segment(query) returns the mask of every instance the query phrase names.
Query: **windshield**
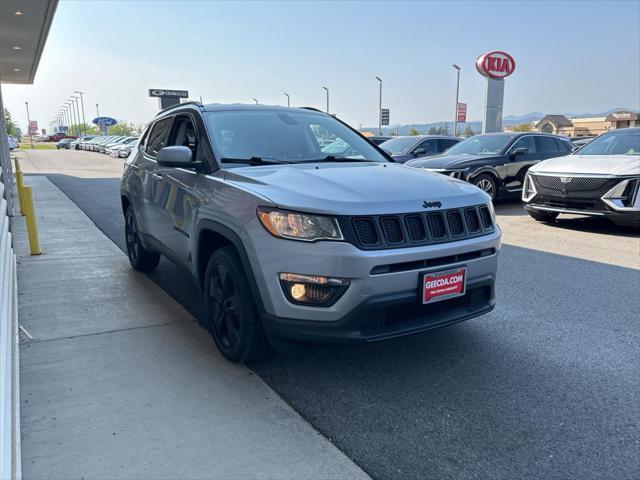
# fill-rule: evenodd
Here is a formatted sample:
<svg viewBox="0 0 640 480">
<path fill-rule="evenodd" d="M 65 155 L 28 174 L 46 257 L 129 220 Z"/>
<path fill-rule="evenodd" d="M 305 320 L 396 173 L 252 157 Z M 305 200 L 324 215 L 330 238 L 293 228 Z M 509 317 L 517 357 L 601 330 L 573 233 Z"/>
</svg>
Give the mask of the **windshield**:
<svg viewBox="0 0 640 480">
<path fill-rule="evenodd" d="M 417 143 L 419 139 L 415 137 L 398 137 L 387 140 L 378 146 L 393 155 L 395 155 L 403 153 L 408 150 Z"/>
<path fill-rule="evenodd" d="M 462 155 L 478 154 L 483 155 L 500 154 L 514 137 L 511 135 L 476 135 L 460 142 L 447 150 L 446 155 Z"/>
<path fill-rule="evenodd" d="M 575 153 L 581 155 L 640 155 L 640 130 L 626 130 L 622 129 L 609 132 L 594 139 Z"/>
<path fill-rule="evenodd" d="M 379 152 L 366 140 L 330 116 L 312 112 L 293 110 L 289 111 L 267 110 L 228 111 L 209 112 L 206 117 L 216 156 L 220 159 L 260 159 L 294 163 L 316 160 L 321 161 L 334 161 L 338 158 L 359 161 L 387 162 L 384 156 Z"/>
</svg>

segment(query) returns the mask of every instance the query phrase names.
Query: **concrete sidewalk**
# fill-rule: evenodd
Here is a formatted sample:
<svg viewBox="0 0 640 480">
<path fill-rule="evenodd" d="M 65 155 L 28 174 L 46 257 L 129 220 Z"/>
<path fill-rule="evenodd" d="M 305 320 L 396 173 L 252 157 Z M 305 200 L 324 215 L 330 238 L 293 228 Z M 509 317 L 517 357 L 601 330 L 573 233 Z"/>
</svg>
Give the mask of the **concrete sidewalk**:
<svg viewBox="0 0 640 480">
<path fill-rule="evenodd" d="M 22 444 L 23 478 L 313 478 L 368 478 L 366 474 L 292 410 L 280 397 L 246 367 L 228 363 L 218 353 L 209 336 L 184 309 L 145 276 L 130 269 L 126 256 L 61 192 L 45 177 L 27 176 L 26 181 L 34 190 L 43 255 L 30 257 L 24 219 L 16 216 L 13 225 L 18 263 L 19 308 L 20 322 L 34 338 L 23 337 L 20 352 Z"/>
</svg>

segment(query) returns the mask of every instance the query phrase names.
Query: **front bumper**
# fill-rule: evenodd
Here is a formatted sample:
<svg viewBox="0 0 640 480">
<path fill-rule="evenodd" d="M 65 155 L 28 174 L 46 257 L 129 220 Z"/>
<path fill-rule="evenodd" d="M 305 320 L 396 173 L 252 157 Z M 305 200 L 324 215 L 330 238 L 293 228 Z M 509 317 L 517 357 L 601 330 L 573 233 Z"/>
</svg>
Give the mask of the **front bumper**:
<svg viewBox="0 0 640 480">
<path fill-rule="evenodd" d="M 501 235 L 499 228 L 488 235 L 447 243 L 387 250 L 361 250 L 349 243 L 324 241 L 308 243 L 279 239 L 268 234 L 256 219 L 245 226 L 241 233 L 262 303 L 265 328 L 270 336 L 303 340 L 367 341 L 411 333 L 450 324 L 488 312 L 493 308 L 495 301 L 494 285 L 497 269 L 497 254 L 500 247 Z M 336 303 L 328 307 L 297 305 L 287 301 L 278 278 L 282 272 L 349 279 L 349 287 Z M 467 295 L 459 299 L 471 298 L 470 292 L 477 288 L 483 291 L 475 294 L 480 300 L 468 305 L 459 305 L 446 300 L 433 304 L 434 308 L 420 308 L 418 286 L 423 272 L 448 270 L 456 266 L 466 266 Z M 372 323 L 379 323 L 378 328 L 370 328 Z M 436 314 L 429 310 L 445 310 Z"/>
<path fill-rule="evenodd" d="M 379 341 L 447 326 L 482 315 L 491 311 L 495 305 L 495 277 L 490 275 L 467 283 L 467 291 L 464 296 L 427 305 L 420 305 L 418 292 L 381 296 L 366 300 L 339 319 L 331 322 L 283 318 L 267 314 L 263 315 L 265 329 L 270 338 L 316 343 L 358 343 Z"/>
</svg>

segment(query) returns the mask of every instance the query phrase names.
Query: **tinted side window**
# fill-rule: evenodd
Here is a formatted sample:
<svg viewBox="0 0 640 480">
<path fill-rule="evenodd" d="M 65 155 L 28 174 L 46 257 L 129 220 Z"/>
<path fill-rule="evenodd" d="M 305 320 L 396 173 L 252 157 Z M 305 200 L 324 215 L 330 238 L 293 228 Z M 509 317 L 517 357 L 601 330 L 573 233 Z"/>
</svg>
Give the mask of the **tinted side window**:
<svg viewBox="0 0 640 480">
<path fill-rule="evenodd" d="M 439 152 L 443 152 L 458 142 L 457 140 L 447 139 L 438 139 L 439 148 L 438 150 Z"/>
<path fill-rule="evenodd" d="M 146 148 L 146 153 L 151 156 L 155 157 L 160 150 L 166 146 L 168 133 L 172 120 L 171 116 L 160 120 L 154 124 L 149 135 Z"/>
<path fill-rule="evenodd" d="M 536 143 L 533 136 L 524 136 L 519 139 L 514 143 L 510 149 L 510 151 L 523 147 L 528 149 L 528 154 L 536 153 L 538 151 L 536 147 Z"/>
<path fill-rule="evenodd" d="M 566 141 L 555 139 L 558 145 L 558 148 L 560 152 L 568 152 L 572 150 L 572 146 Z"/>
<path fill-rule="evenodd" d="M 423 149 L 424 149 L 425 153 L 429 154 L 432 153 L 437 153 L 437 140 L 433 139 L 429 139 L 431 140 L 426 140 L 419 143 L 414 150 Z"/>
<path fill-rule="evenodd" d="M 546 154 L 547 153 L 558 153 L 559 148 L 554 138 L 542 136 L 538 136 L 536 139 L 537 149 L 538 153 Z"/>
</svg>

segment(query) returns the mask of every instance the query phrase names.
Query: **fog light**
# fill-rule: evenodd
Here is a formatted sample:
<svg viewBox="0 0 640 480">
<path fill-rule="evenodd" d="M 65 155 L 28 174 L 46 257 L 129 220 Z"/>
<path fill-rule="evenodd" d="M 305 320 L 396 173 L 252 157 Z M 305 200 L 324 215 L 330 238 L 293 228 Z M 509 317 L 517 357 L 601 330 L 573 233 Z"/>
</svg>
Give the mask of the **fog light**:
<svg viewBox="0 0 640 480">
<path fill-rule="evenodd" d="M 328 307 L 334 304 L 344 293 L 350 284 L 350 280 L 344 279 L 312 275 L 288 273 L 280 273 L 279 276 L 281 286 L 285 295 L 290 302 L 303 305 Z"/>
<path fill-rule="evenodd" d="M 306 288 L 304 284 L 296 283 L 291 286 L 290 290 L 291 294 L 292 297 L 297 300 L 301 300 L 306 294 Z"/>
</svg>

